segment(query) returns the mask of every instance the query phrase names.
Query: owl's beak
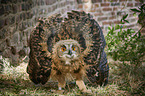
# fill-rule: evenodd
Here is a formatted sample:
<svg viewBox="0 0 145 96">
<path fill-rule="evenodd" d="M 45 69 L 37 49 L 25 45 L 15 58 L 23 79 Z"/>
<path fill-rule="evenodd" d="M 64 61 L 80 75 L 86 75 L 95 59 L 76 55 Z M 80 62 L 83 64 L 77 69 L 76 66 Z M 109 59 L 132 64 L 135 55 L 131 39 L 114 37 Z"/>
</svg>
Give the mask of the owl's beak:
<svg viewBox="0 0 145 96">
<path fill-rule="evenodd" d="M 65 64 L 66 65 L 71 65 L 70 61 L 66 61 Z"/>
<path fill-rule="evenodd" d="M 68 53 L 70 55 L 72 55 L 72 51 L 70 49 Z"/>
</svg>

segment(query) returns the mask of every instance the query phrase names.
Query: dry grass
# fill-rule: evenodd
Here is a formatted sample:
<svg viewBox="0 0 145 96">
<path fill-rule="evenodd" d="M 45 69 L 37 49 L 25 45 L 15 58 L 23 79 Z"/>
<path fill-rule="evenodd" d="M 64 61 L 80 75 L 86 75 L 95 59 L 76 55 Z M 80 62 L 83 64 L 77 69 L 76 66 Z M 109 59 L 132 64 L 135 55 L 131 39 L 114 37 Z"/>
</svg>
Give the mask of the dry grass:
<svg viewBox="0 0 145 96">
<path fill-rule="evenodd" d="M 110 72 L 109 83 L 107 86 L 103 87 L 98 86 L 94 86 L 92 87 L 87 85 L 88 89 L 91 89 L 93 93 L 94 96 L 125 96 L 123 95 L 132 96 L 140 96 L 145 95 L 145 66 L 142 66 L 138 68 L 133 66 L 130 64 L 123 64 L 118 62 L 112 61 L 114 60 L 109 59 Z M 17 95 L 69 95 L 67 96 L 74 95 L 82 95 L 80 91 L 76 85 L 74 84 L 67 84 L 69 85 L 66 89 L 65 94 L 53 93 L 53 90 L 57 90 L 57 83 L 55 82 L 49 82 L 43 86 L 39 85 L 40 86 L 36 86 L 29 80 L 28 75 L 26 72 L 27 63 L 21 63 L 20 66 L 16 67 L 11 67 L 7 61 L 5 61 L 4 64 L 4 69 L 2 73 L 0 75 L 0 95 L 6 95 L 10 96 Z"/>
</svg>

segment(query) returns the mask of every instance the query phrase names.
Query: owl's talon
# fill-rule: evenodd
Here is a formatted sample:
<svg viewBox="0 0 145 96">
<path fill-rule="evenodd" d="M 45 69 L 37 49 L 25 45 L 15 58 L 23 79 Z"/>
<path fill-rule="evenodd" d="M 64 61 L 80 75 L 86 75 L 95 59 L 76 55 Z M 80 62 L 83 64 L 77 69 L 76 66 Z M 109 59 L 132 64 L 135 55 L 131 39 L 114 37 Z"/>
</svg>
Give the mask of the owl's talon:
<svg viewBox="0 0 145 96">
<path fill-rule="evenodd" d="M 61 86 L 60 88 L 59 86 L 58 90 L 62 90 Z"/>
</svg>

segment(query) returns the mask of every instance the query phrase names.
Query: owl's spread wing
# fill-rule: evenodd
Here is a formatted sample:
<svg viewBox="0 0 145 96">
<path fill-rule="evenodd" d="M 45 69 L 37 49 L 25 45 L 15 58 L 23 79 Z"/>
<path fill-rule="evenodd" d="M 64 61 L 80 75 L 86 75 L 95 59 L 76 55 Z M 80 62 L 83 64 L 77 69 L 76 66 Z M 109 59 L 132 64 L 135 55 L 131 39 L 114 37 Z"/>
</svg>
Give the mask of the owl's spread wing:
<svg viewBox="0 0 145 96">
<path fill-rule="evenodd" d="M 107 64 L 106 53 L 105 55 L 104 49 L 105 45 L 105 41 L 102 30 L 98 24 L 93 18 L 90 14 L 86 14 L 85 12 L 71 11 L 73 12 L 68 12 L 68 18 L 63 19 L 58 15 L 51 17 L 48 19 L 40 19 L 39 23 L 32 33 L 30 39 L 30 52 L 29 59 L 30 57 L 29 63 L 27 69 L 27 73 L 28 71 L 31 80 L 35 83 L 40 83 L 45 84 L 49 77 L 51 72 L 51 65 L 52 61 L 51 59 L 52 49 L 55 43 L 61 40 L 64 40 L 71 39 L 75 40 L 80 44 L 81 48 L 81 52 L 84 57 L 84 62 L 91 67 L 87 70 L 87 74 L 88 78 L 92 83 L 96 84 L 102 84 L 102 82 L 103 82 L 107 83 L 108 79 L 108 72 L 109 68 Z"/>
<path fill-rule="evenodd" d="M 60 23 L 61 19 L 58 14 L 57 16 L 53 17 L 52 17 L 48 19 L 41 18 L 38 23 L 37 25 L 31 33 L 29 43 L 30 48 L 29 59 L 29 63 L 27 67 L 27 73 L 29 74 L 29 78 L 36 84 L 40 83 L 45 84 L 48 80 L 50 76 L 51 70 L 51 54 L 53 45 L 52 40 L 53 38 L 54 40 L 54 36 L 57 32 L 57 29 L 59 29 L 57 25 L 58 24 Z"/>
<path fill-rule="evenodd" d="M 91 46 L 82 46 L 85 50 L 85 48 L 89 50 L 84 54 L 88 54 L 84 56 L 84 60 L 86 64 L 91 65 L 87 71 L 87 75 L 90 82 L 91 80 L 92 84 L 95 84 L 106 85 L 108 81 L 109 69 L 109 67 L 107 63 L 106 52 L 105 54 L 104 49 L 106 44 L 103 33 L 99 25 L 93 18 L 90 14 L 86 14 L 85 12 L 71 11 L 73 12 L 68 13 L 68 18 L 69 20 L 73 20 L 77 22 L 80 22 L 79 28 L 78 28 L 81 32 L 81 29 L 83 34 L 84 39 L 80 39 L 80 41 L 79 42 L 84 45 L 87 45 L 87 41 L 90 42 Z M 90 37 L 87 37 L 88 35 Z M 85 36 L 86 34 L 87 36 Z"/>
</svg>

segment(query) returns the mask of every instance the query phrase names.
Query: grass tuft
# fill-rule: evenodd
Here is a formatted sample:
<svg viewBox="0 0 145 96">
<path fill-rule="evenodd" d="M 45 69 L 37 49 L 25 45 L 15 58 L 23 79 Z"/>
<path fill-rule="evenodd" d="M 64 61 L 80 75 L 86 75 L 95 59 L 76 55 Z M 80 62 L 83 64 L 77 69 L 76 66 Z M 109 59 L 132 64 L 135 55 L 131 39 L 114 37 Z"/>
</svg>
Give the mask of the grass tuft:
<svg viewBox="0 0 145 96">
<path fill-rule="evenodd" d="M 57 83 L 55 82 L 50 81 L 46 84 L 42 86 L 42 85 L 35 86 L 30 80 L 29 81 L 28 75 L 26 72 L 27 63 L 21 63 L 20 66 L 14 67 L 10 66 L 9 62 L 5 59 L 1 59 L 3 62 L 4 69 L 2 71 L 0 75 L 0 95 L 6 95 L 10 96 L 15 95 L 53 95 L 58 96 L 63 95 L 61 96 L 67 95 L 65 96 L 76 95 L 82 95 L 80 91 L 76 85 L 72 83 L 73 84 L 69 84 L 64 93 L 64 94 L 55 93 L 54 90 L 57 90 Z M 124 64 L 118 61 L 114 61 L 110 58 L 108 59 L 110 68 L 109 84 L 106 86 L 105 87 L 97 86 L 92 87 L 88 85 L 87 86 L 88 89 L 92 90 L 94 96 L 122 96 L 126 95 L 129 96 L 133 95 L 140 96 L 145 95 L 145 66 L 136 67 L 131 65 L 132 64 L 124 63 Z"/>
</svg>

